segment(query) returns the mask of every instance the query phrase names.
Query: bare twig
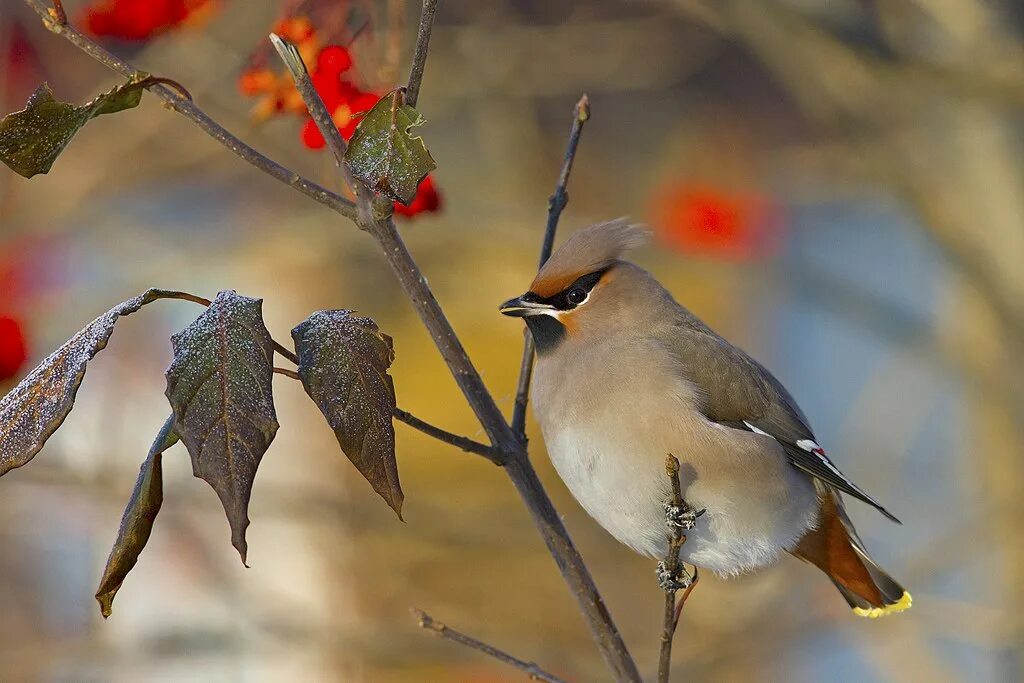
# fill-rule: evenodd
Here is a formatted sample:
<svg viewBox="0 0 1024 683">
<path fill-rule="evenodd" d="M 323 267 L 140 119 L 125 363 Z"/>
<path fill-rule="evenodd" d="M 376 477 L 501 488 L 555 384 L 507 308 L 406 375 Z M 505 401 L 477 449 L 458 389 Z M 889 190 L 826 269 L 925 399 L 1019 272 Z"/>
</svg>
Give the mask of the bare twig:
<svg viewBox="0 0 1024 683">
<path fill-rule="evenodd" d="M 459 448 L 465 451 L 481 455 L 497 463 L 497 457 L 492 447 L 462 436 L 456 435 L 426 422 L 399 408 L 395 408 L 392 415 L 400 421 L 434 438 Z"/>
<path fill-rule="evenodd" d="M 429 43 L 436 11 L 438 0 L 423 0 L 417 39 L 409 79 L 407 84 L 405 101 L 410 107 L 415 107 L 418 100 L 418 96 L 428 54 Z"/>
<path fill-rule="evenodd" d="M 695 568 L 693 577 L 686 587 L 677 606 L 676 601 L 677 585 L 674 577 L 685 571 L 679 552 L 686 540 L 683 525 L 672 521 L 668 538 L 668 550 L 663 564 L 665 573 L 669 578 L 665 585 L 664 614 L 657 681 L 661 683 L 668 683 L 670 677 L 672 644 L 682 608 L 697 582 L 698 576 Z M 689 509 L 682 497 L 679 475 L 680 464 L 677 458 L 670 454 L 666 457 L 665 468 L 671 483 L 672 494 L 668 504 L 677 514 Z"/>
<path fill-rule="evenodd" d="M 354 220 L 357 214 L 354 204 L 343 197 L 307 179 L 256 151 L 233 135 L 186 98 L 164 85 L 157 84 L 147 89 L 166 103 L 172 109 L 194 122 L 209 135 L 242 159 L 269 175 L 339 213 Z M 68 24 L 56 22 L 51 14 L 52 7 L 41 0 L 24 0 L 42 18 L 45 26 L 52 32 L 64 38 L 97 61 L 128 78 L 143 78 L 142 73 L 138 69 L 117 57 Z"/>
<path fill-rule="evenodd" d="M 486 654 L 491 657 L 525 672 L 530 679 L 542 681 L 549 683 L 566 683 L 563 680 L 547 672 L 534 663 L 521 660 L 501 650 L 453 629 L 436 620 L 421 610 L 414 608 L 412 612 L 417 619 L 420 627 L 431 631 L 441 637 L 477 650 Z"/>
<path fill-rule="evenodd" d="M 310 115 L 323 135 L 328 148 L 332 153 L 339 167 L 346 169 L 344 158 L 347 146 L 325 104 L 313 85 L 306 66 L 301 56 L 295 46 L 272 33 L 270 37 L 271 42 L 290 74 L 296 87 L 308 109 Z M 350 185 L 352 179 L 347 177 Z"/>
<path fill-rule="evenodd" d="M 372 212 L 365 210 L 369 204 L 363 184 L 355 184 L 359 207 L 260 154 L 232 135 L 195 105 L 166 87 L 158 85 L 150 89 L 160 98 L 246 161 L 349 219 L 373 235 L 381 247 L 388 263 L 437 346 L 450 371 L 491 441 L 496 461 L 502 465 L 522 499 L 577 603 L 616 681 L 640 681 L 640 674 L 589 572 L 530 462 L 524 445 L 505 419 L 472 363 L 386 211 L 391 202 L 372 201 Z M 61 36 L 98 61 L 127 77 L 139 77 L 138 71 L 71 27 L 54 24 L 42 0 L 25 0 L 41 17 L 49 30 Z M 425 0 L 418 44 L 426 51 L 437 2 Z M 410 86 L 417 94 L 426 54 L 415 59 Z"/>
<path fill-rule="evenodd" d="M 542 267 L 552 253 L 555 235 L 561 214 L 568 202 L 567 184 L 574 160 L 583 125 L 590 117 L 589 98 L 584 94 L 576 105 L 568 143 L 556 188 L 549 200 L 548 218 L 540 255 L 538 269 Z M 524 332 L 524 344 L 512 422 L 513 431 L 525 442 L 525 431 L 526 415 L 535 349 L 534 341 L 527 328 Z"/>
</svg>

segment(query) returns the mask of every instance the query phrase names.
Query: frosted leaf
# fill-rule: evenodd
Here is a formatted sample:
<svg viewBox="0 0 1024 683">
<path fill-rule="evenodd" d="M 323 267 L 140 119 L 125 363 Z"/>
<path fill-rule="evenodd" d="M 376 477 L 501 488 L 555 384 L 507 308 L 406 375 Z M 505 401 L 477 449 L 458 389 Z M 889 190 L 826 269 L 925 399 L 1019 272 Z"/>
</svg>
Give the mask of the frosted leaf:
<svg viewBox="0 0 1024 683">
<path fill-rule="evenodd" d="M 179 441 L 177 434 L 173 431 L 174 419 L 172 414 L 167 420 L 155 439 L 146 459 L 142 465 L 130 499 L 123 514 L 117 538 L 108 558 L 102 579 L 95 595 L 104 618 L 110 617 L 113 600 L 127 575 L 135 565 L 150 536 L 153 524 L 163 502 L 162 475 L 162 453 Z"/>
<path fill-rule="evenodd" d="M 418 185 L 428 173 L 436 168 L 436 164 L 424 144 L 422 138 L 411 134 L 410 129 L 425 122 L 420 113 L 411 106 L 402 103 L 402 94 L 399 89 L 380 99 L 361 121 L 352 136 L 345 154 L 345 159 L 353 175 L 373 190 L 405 205 L 409 205 L 416 193 Z"/>
<path fill-rule="evenodd" d="M 152 82 L 143 74 L 138 78 L 118 86 L 83 105 L 78 106 L 56 100 L 47 83 L 42 83 L 30 97 L 23 110 L 9 114 L 0 121 L 0 160 L 17 173 L 27 178 L 46 173 L 73 137 L 88 121 L 97 116 L 136 107 L 140 102 L 143 89 Z"/>
<path fill-rule="evenodd" d="M 143 294 L 118 305 L 96 319 L 43 361 L 0 401 L 0 476 L 29 462 L 64 421 L 72 409 L 78 389 L 83 379 L 88 362 L 106 346 L 118 318 L 138 311 L 143 305 L 172 294 L 163 290 L 151 289 Z"/>
<path fill-rule="evenodd" d="M 194 475 L 207 481 L 218 494 L 231 527 L 233 544 L 245 563 L 247 548 L 245 534 L 249 521 L 247 509 L 258 464 L 275 436 L 278 426 L 272 395 L 273 341 L 262 320 L 262 300 L 242 296 L 232 291 L 221 291 L 205 312 L 184 330 L 172 337 L 174 359 L 166 372 L 167 384 L 166 394 L 174 411 L 175 429 L 190 452 Z"/>
<path fill-rule="evenodd" d="M 396 403 L 393 381 L 387 371 L 394 359 L 392 339 L 381 332 L 372 319 L 356 316 L 349 310 L 318 311 L 291 331 L 299 361 L 298 371 L 307 393 L 318 406 L 332 428 L 343 451 L 379 495 L 400 515 L 404 496 L 400 485 L 395 452 L 395 438 L 392 416 Z"/>
</svg>

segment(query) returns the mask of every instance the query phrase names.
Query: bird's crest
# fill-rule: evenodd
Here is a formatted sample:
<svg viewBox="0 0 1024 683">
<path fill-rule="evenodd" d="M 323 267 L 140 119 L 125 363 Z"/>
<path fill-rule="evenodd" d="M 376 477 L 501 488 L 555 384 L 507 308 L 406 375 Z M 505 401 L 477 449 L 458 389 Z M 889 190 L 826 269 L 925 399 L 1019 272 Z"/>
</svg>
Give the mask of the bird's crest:
<svg viewBox="0 0 1024 683">
<path fill-rule="evenodd" d="M 627 251 L 642 245 L 647 241 L 649 232 L 639 225 L 629 223 L 625 217 L 585 227 L 572 234 L 568 240 L 554 252 L 538 273 L 529 290 L 540 296 L 545 297 L 555 295 L 580 277 L 609 267 Z"/>
</svg>

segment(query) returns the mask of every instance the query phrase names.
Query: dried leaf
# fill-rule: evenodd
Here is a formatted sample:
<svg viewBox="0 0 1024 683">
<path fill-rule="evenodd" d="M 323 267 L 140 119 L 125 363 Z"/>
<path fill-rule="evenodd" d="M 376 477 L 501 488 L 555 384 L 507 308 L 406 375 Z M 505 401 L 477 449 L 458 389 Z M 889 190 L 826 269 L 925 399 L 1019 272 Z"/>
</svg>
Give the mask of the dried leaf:
<svg viewBox="0 0 1024 683">
<path fill-rule="evenodd" d="M 9 114 L 0 121 L 0 160 L 13 170 L 26 178 L 47 173 L 71 139 L 88 121 L 97 116 L 118 112 L 135 107 L 140 103 L 143 89 L 148 85 L 147 77 L 142 76 L 112 89 L 83 105 L 78 106 L 56 100 L 47 83 L 41 84 L 31 96 L 23 110 Z"/>
<path fill-rule="evenodd" d="M 245 563 L 247 549 L 245 534 L 249 521 L 247 509 L 258 464 L 275 436 L 278 426 L 272 395 L 273 341 L 262 320 L 262 300 L 242 296 L 232 291 L 222 291 L 205 312 L 183 331 L 172 337 L 174 358 L 167 372 L 167 396 L 174 411 L 175 428 L 191 455 L 194 475 L 207 481 L 217 493 L 224 507 L 232 532 L 232 542 Z"/>
<path fill-rule="evenodd" d="M 402 90 L 397 90 L 382 98 L 360 122 L 352 136 L 345 155 L 345 159 L 353 175 L 373 190 L 408 206 L 415 196 L 418 185 L 428 173 L 437 167 L 420 136 L 412 136 L 410 129 L 425 122 L 420 113 L 412 107 L 402 103 Z"/>
<path fill-rule="evenodd" d="M 149 539 L 154 521 L 163 503 L 162 474 L 162 453 L 179 441 L 179 436 L 173 431 L 174 419 L 173 414 L 167 420 L 155 439 L 146 459 L 142 465 L 130 499 L 122 516 L 118 535 L 107 561 L 103 576 L 95 596 L 100 605 L 102 617 L 107 618 L 111 613 L 113 600 L 127 575 L 137 562 L 139 556 Z"/>
<path fill-rule="evenodd" d="M 298 371 L 307 393 L 319 407 L 333 430 L 343 451 L 371 485 L 398 514 L 400 519 L 404 496 L 400 485 L 395 452 L 395 439 L 392 416 L 396 403 L 393 381 L 387 371 L 394 359 L 392 339 L 381 332 L 372 319 L 356 316 L 349 310 L 319 311 L 291 331 L 299 360 Z"/>
<path fill-rule="evenodd" d="M 118 318 L 138 311 L 143 305 L 172 294 L 163 290 L 151 289 L 141 295 L 120 304 L 96 319 L 47 358 L 0 401 L 0 476 L 29 462 L 41 449 L 49 437 L 58 429 L 72 409 L 78 389 L 84 377 L 88 361 L 106 346 Z"/>
</svg>

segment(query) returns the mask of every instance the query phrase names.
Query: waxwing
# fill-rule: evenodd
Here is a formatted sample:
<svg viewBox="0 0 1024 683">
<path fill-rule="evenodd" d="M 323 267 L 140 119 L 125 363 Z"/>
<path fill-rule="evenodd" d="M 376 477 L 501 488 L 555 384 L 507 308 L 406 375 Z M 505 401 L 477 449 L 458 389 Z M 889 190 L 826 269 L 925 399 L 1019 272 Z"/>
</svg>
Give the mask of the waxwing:
<svg viewBox="0 0 1024 683">
<path fill-rule="evenodd" d="M 695 521 L 680 554 L 682 561 L 726 575 L 734 575 L 768 565 L 787 551 L 825 572 L 858 615 L 873 617 L 910 608 L 911 594 L 873 562 L 844 510 L 840 492 L 867 503 L 895 522 L 895 517 L 844 475 L 826 455 L 792 396 L 770 372 L 740 349 L 726 341 L 680 304 L 645 270 L 620 258 L 626 250 L 644 243 L 646 231 L 620 220 L 583 228 L 571 236 L 542 267 L 526 293 L 501 305 L 501 313 L 525 319 L 535 341 L 537 356 L 532 388 L 534 408 L 551 460 L 569 490 L 592 517 L 621 542 L 643 555 L 661 558 L 668 552 L 664 505 L 672 491 L 664 466 L 666 453 L 679 459 L 682 494 L 690 509 L 704 511 Z"/>
</svg>

